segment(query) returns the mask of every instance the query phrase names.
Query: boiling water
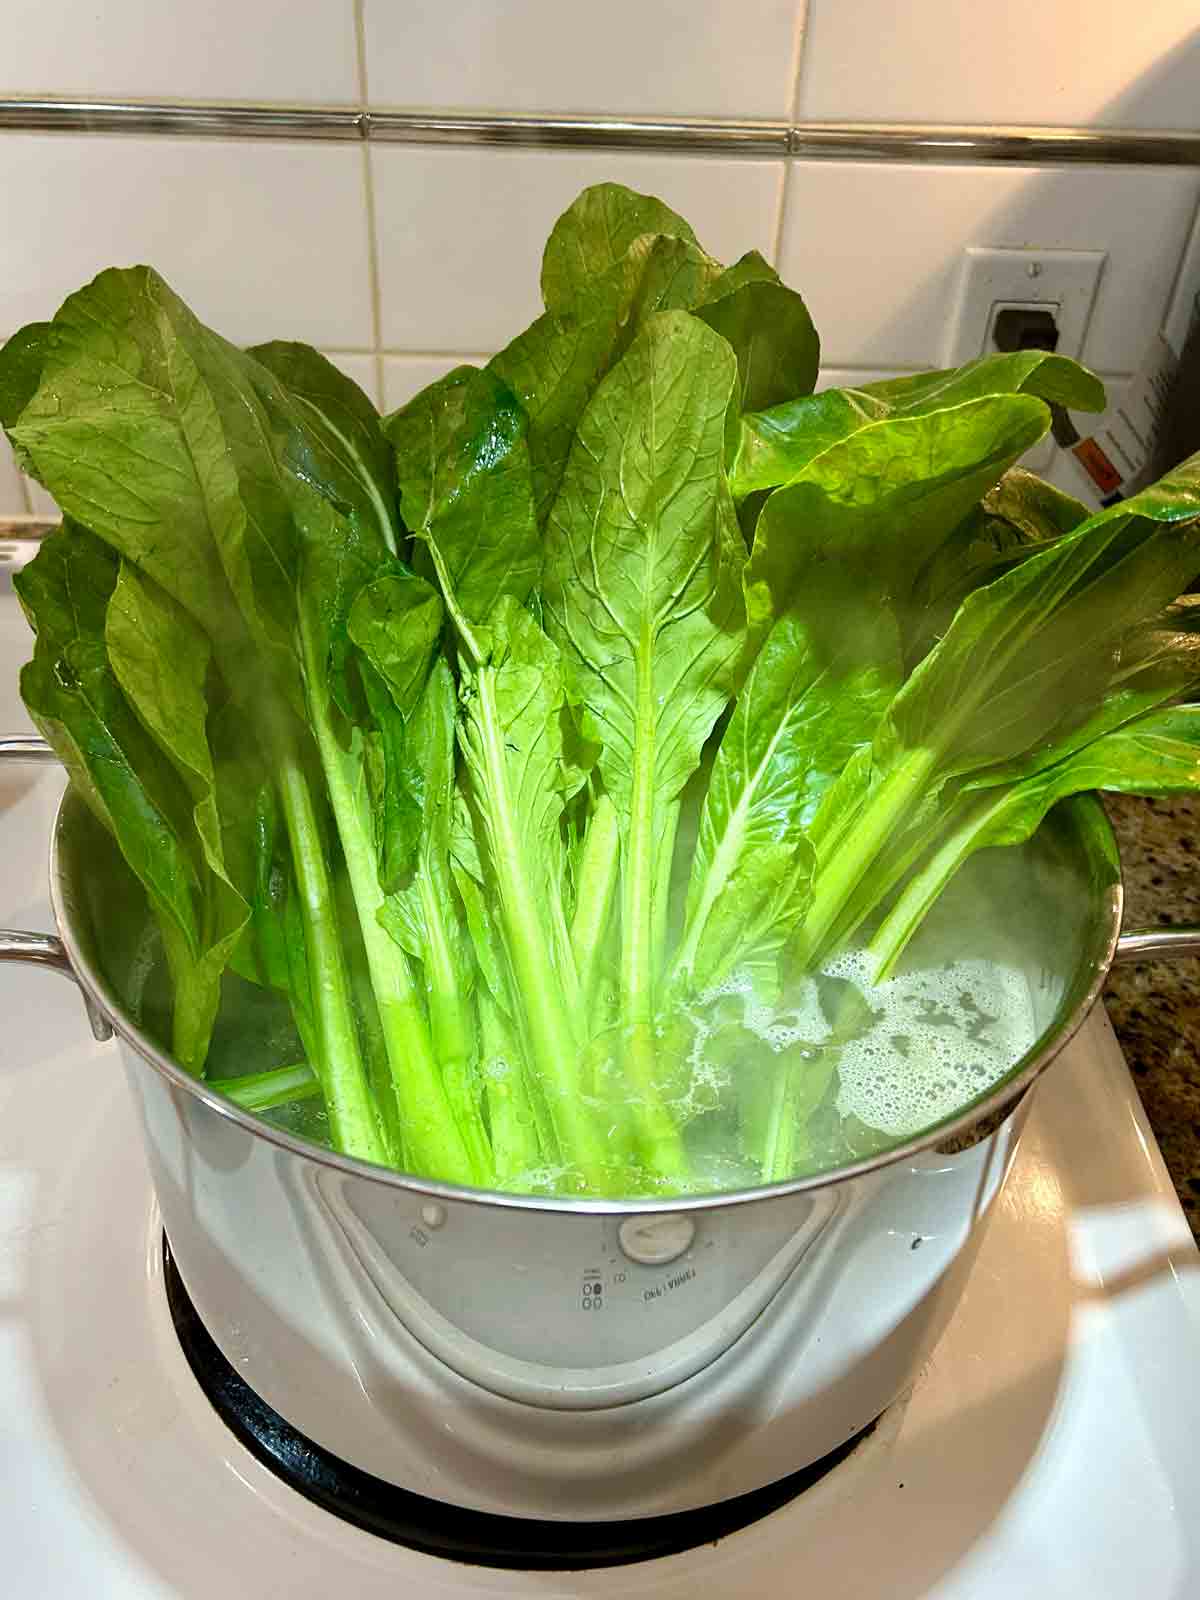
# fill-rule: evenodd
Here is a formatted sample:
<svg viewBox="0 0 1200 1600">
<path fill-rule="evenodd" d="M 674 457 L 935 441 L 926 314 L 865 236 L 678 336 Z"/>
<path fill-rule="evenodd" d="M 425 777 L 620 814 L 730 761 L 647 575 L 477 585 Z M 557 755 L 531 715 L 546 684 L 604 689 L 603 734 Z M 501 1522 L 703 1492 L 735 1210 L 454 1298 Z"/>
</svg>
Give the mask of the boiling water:
<svg viewBox="0 0 1200 1600">
<path fill-rule="evenodd" d="M 753 973 L 738 973 L 682 1010 L 687 1052 L 675 1073 L 665 1069 L 659 1091 L 684 1132 L 690 1175 L 684 1187 L 692 1192 L 727 1190 L 828 1169 L 913 1136 L 964 1109 L 994 1086 L 1034 1044 L 1037 1030 L 1026 977 L 1016 967 L 984 959 L 943 960 L 877 983 L 868 951 L 847 951 L 789 993 L 785 1005 L 768 1006 L 757 995 Z M 762 1143 L 774 1081 L 784 1070 L 797 1074 L 795 1158 L 784 1171 L 764 1172 Z M 267 1120 L 321 1144 L 328 1141 L 328 1123 L 318 1100 L 266 1112 Z M 606 1117 L 619 1099 L 628 1111 L 635 1103 L 620 1072 L 619 1040 L 614 1037 L 613 1051 L 593 1097 L 596 1117 Z M 544 1164 L 517 1177 L 512 1188 L 544 1195 L 571 1189 L 569 1170 Z M 631 1167 L 627 1172 L 630 1193 L 676 1192 L 682 1185 L 664 1183 Z M 495 1060 L 482 1069 L 494 1075 L 511 1069 Z"/>
<path fill-rule="evenodd" d="M 841 1045 L 838 1060 L 837 1111 L 894 1137 L 908 1137 L 956 1112 L 993 1086 L 1035 1042 L 1036 1032 L 1027 981 L 1022 971 L 983 960 L 962 960 L 904 974 L 871 987 L 871 961 L 866 951 L 851 951 L 829 965 L 826 973 L 860 983 L 877 1017 L 867 1031 Z"/>
</svg>

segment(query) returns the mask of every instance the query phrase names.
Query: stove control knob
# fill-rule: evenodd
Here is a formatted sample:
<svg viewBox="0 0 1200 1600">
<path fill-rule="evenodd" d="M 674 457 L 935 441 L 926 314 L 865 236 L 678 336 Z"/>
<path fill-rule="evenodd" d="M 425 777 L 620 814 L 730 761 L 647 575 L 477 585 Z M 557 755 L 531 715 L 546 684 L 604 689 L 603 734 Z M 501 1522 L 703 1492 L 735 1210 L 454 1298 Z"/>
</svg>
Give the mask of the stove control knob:
<svg viewBox="0 0 1200 1600">
<path fill-rule="evenodd" d="M 618 1227 L 618 1237 L 621 1249 L 628 1259 L 641 1265 L 660 1266 L 674 1261 L 690 1247 L 695 1237 L 696 1225 L 693 1219 L 684 1213 L 628 1217 Z"/>
</svg>

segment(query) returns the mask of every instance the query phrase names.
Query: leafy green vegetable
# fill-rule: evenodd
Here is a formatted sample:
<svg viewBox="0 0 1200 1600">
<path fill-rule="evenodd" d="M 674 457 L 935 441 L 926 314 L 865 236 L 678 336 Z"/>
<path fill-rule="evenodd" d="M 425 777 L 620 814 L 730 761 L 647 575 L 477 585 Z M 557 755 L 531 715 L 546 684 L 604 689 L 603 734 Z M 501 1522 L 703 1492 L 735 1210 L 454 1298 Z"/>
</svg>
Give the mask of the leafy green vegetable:
<svg viewBox="0 0 1200 1600">
<path fill-rule="evenodd" d="M 542 262 L 543 313 L 482 369 L 460 366 L 384 421 L 364 393 L 315 350 L 288 342 L 239 350 L 203 325 L 149 267 L 107 271 L 0 351 L 0 419 L 21 459 L 67 516 L 16 582 L 37 638 L 21 691 L 145 905 L 121 923 L 114 954 L 130 1014 L 237 1103 L 354 1156 L 459 1184 L 547 1193 L 655 1196 L 732 1183 L 773 1183 L 888 1144 L 888 1136 L 836 1111 L 839 1059 L 877 1014 L 855 982 L 820 971 L 854 939 L 883 977 L 971 855 L 1028 840 L 1057 801 L 1092 785 L 1150 793 L 1200 786 L 1200 609 L 1178 593 L 1200 568 L 1200 458 L 1096 517 L 1017 465 L 1059 407 L 1100 409 L 1102 386 L 1075 363 L 1035 350 L 852 389 L 815 392 L 820 345 L 804 302 L 754 250 L 725 267 L 661 200 L 605 183 L 584 191 L 553 228 Z"/>
<path fill-rule="evenodd" d="M 653 1029 L 660 972 L 655 900 L 669 871 L 679 797 L 732 690 L 734 669 L 744 641 L 744 610 L 740 591 L 741 547 L 720 465 L 727 416 L 737 371 L 729 347 L 686 313 L 670 312 L 653 318 L 588 406 L 548 529 L 544 591 L 549 627 L 564 651 L 571 696 L 581 706 L 584 733 L 600 746 L 599 771 L 623 821 L 621 999 L 628 1076 L 634 1086 L 644 1159 L 653 1171 L 677 1176 L 682 1162 L 677 1131 L 662 1109 L 654 1083 Z"/>
<path fill-rule="evenodd" d="M 1082 410 L 1103 411 L 1104 391 L 1098 380 L 1071 361 L 1039 350 L 984 358 L 947 372 L 934 372 L 877 383 L 858 390 L 830 390 L 817 395 L 807 395 L 743 417 L 740 436 L 731 471 L 731 488 L 738 499 L 758 490 L 771 489 L 793 481 L 818 454 L 874 424 L 894 419 L 938 416 L 986 398 L 1023 395 Z M 944 423 L 954 428 L 952 415 Z"/>
<path fill-rule="evenodd" d="M 635 194 L 617 184 L 603 183 L 584 190 L 556 223 L 545 246 L 540 283 L 547 311 L 571 311 L 588 295 L 594 280 L 619 263 L 640 236 L 664 235 L 695 244 L 697 239 L 687 222 L 654 197 Z"/>
</svg>

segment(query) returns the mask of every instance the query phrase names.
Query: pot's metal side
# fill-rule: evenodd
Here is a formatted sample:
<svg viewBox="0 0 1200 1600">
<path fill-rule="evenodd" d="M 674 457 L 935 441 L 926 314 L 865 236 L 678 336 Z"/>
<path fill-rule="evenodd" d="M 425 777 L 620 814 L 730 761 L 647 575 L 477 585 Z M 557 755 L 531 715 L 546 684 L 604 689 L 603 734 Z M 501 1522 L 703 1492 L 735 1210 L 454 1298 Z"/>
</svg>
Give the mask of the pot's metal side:
<svg viewBox="0 0 1200 1600">
<path fill-rule="evenodd" d="M 112 1021 L 140 1119 L 162 1219 L 187 1290 L 219 1348 L 258 1393 L 304 1434 L 379 1478 L 448 1502 L 514 1515 L 618 1519 L 689 1509 L 762 1485 L 822 1456 L 881 1412 L 910 1382 L 954 1303 L 984 1218 L 1014 1157 L 1023 1107 L 962 1153 L 937 1153 L 939 1143 L 1011 1108 L 1087 1014 L 1112 955 L 1121 902 L 1111 831 L 1096 804 L 1068 809 L 1044 851 L 1039 956 L 1026 967 L 1043 1037 L 1003 1086 L 906 1146 L 789 1185 L 663 1201 L 596 1201 L 479 1193 L 350 1161 L 261 1123 L 182 1071 L 127 1014 L 104 976 L 122 936 L 101 854 L 108 835 L 71 794 L 60 807 L 51 860 L 52 901 L 66 956 L 85 994 Z M 1070 973 L 1057 971 L 1066 949 L 1076 952 Z"/>
<path fill-rule="evenodd" d="M 1011 1164 L 1022 1119 L 1020 1110 L 989 1138 L 956 1158 L 928 1155 L 836 1185 L 751 1206 L 714 1204 L 667 1220 L 685 1226 L 666 1237 L 653 1231 L 661 1219 L 488 1207 L 473 1199 L 432 1202 L 414 1190 L 335 1170 L 314 1154 L 285 1151 L 233 1125 L 121 1045 L 130 1086 L 140 1110 L 161 1215 L 188 1292 L 217 1345 L 254 1390 L 310 1439 L 388 1482 L 446 1501 L 511 1515 L 614 1520 L 698 1507 L 765 1484 L 823 1456 L 885 1409 L 910 1383 L 954 1305 L 985 1217 Z M 631 1223 L 647 1223 L 659 1260 L 647 1256 Z"/>
</svg>

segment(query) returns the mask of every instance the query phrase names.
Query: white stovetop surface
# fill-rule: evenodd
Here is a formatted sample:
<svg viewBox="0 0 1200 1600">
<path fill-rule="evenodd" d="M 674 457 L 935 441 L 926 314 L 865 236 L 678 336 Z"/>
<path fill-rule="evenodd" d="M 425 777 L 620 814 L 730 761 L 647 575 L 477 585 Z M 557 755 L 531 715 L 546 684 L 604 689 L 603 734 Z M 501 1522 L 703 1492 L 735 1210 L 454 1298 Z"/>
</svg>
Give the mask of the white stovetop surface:
<svg viewBox="0 0 1200 1600">
<path fill-rule="evenodd" d="M 0 968 L 0 1589 L 14 1600 L 211 1600 L 216 1597 L 384 1600 L 493 1596 L 743 1600 L 801 1594 L 848 1600 L 1012 1600 L 1168 1600 L 1200 1594 L 1200 1262 L 1115 1042 L 1099 1014 L 1053 1068 L 1038 1093 L 1014 1172 L 992 1215 L 962 1303 L 914 1388 L 855 1455 L 795 1504 L 713 1547 L 634 1567 L 579 1574 L 506 1573 L 459 1566 L 409 1552 L 338 1522 L 281 1485 L 238 1444 L 210 1410 L 177 1349 L 163 1302 L 156 1218 L 132 1112 L 114 1047 L 92 1044 L 79 1001 L 61 977 L 24 968 Z M 61 780 L 53 770 L 0 770 L 0 925 L 50 928 L 45 889 L 45 843 Z M 0 594 L 0 734 L 28 726 L 13 698 L 14 664 L 25 653 L 9 595 Z"/>
</svg>

